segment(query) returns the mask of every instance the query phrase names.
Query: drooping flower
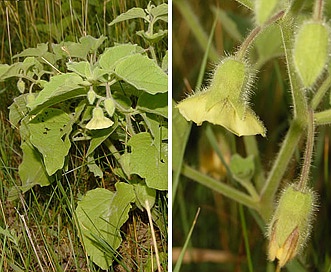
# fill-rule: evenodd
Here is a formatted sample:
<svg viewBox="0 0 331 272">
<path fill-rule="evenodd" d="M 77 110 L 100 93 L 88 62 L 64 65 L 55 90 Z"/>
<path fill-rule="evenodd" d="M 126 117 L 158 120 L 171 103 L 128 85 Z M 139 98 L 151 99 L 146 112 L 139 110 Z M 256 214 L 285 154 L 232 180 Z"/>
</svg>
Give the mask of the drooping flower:
<svg viewBox="0 0 331 272">
<path fill-rule="evenodd" d="M 102 109 L 103 108 L 97 107 L 93 109 L 92 118 L 86 125 L 86 128 L 92 130 L 102 129 L 107 128 L 113 125 L 114 123 L 113 121 L 106 117 L 105 117 Z"/>
<path fill-rule="evenodd" d="M 238 136 L 260 134 L 265 137 L 266 130 L 262 123 L 248 105 L 248 100 L 253 74 L 247 63 L 236 59 L 233 57 L 226 57 L 216 68 L 210 86 L 205 90 L 197 92 L 180 102 L 177 107 L 186 120 L 195 122 L 199 126 L 205 121 L 222 126 Z"/>
</svg>

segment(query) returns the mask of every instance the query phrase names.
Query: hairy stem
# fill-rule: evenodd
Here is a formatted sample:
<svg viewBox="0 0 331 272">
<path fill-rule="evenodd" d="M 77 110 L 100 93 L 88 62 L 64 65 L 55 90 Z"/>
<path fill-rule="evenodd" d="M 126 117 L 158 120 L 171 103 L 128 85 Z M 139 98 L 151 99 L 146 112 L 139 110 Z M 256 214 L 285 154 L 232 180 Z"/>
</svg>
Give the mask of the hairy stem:
<svg viewBox="0 0 331 272">
<path fill-rule="evenodd" d="M 314 140 L 314 117 L 313 110 L 309 108 L 309 119 L 308 123 L 307 134 L 306 147 L 304 155 L 304 162 L 302 167 L 302 171 L 300 177 L 297 187 L 298 190 L 303 191 L 306 186 L 309 179 L 309 172 L 311 164 L 313 152 Z"/>
</svg>

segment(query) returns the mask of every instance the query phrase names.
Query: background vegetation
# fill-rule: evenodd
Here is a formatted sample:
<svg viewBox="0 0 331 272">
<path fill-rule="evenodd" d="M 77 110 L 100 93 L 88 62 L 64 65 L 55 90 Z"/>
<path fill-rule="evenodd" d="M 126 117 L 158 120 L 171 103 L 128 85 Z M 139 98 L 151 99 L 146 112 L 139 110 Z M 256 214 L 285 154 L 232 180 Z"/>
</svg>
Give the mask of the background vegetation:
<svg viewBox="0 0 331 272">
<path fill-rule="evenodd" d="M 181 271 L 249 271 L 249 263 L 253 264 L 253 271 L 274 271 L 274 265 L 267 262 L 266 252 L 267 242 L 265 238 L 266 226 L 258 226 L 255 215 L 251 210 L 244 208 L 244 219 L 242 216 L 240 204 L 225 197 L 185 177 L 181 176 L 174 192 L 173 213 L 173 229 L 174 263 L 178 260 L 178 251 L 183 246 L 198 208 L 201 208 L 189 245 L 187 255 L 182 264 Z M 252 12 L 235 1 L 227 0 L 195 1 L 175 0 L 173 14 L 173 96 L 176 101 L 182 100 L 197 87 L 199 72 L 208 43 L 208 37 L 215 19 L 217 18 L 215 33 L 212 37 L 212 43 L 208 56 L 208 62 L 202 86 L 207 86 L 210 72 L 222 56 L 233 53 L 253 27 Z M 251 106 L 267 127 L 267 137 L 256 136 L 263 166 L 267 174 L 278 151 L 281 143 L 289 126 L 291 97 L 286 68 L 282 51 L 273 53 L 281 58 L 272 58 L 261 64 L 251 99 Z M 313 165 L 311 169 L 311 185 L 319 194 L 319 207 L 311 239 L 303 254 L 298 258 L 303 267 L 298 268 L 291 262 L 287 267 L 288 271 L 331 271 L 331 250 L 327 245 L 331 242 L 330 229 L 326 227 L 331 207 L 330 160 L 330 126 L 320 126 L 317 130 Z M 225 169 L 221 167 L 216 159 L 217 155 L 208 142 L 206 135 L 206 125 L 199 127 L 193 124 L 188 140 L 184 158 L 185 163 L 202 172 L 208 172 L 210 176 L 228 183 Z M 280 188 L 282 188 L 296 177 L 300 169 L 301 163 L 300 155 L 304 149 L 303 139 L 298 146 L 294 157 L 289 164 Z M 235 137 L 222 129 L 213 127 L 216 134 L 225 133 L 230 149 L 246 157 L 246 152 L 243 137 Z M 312 1 L 305 1 L 302 15 L 310 15 L 312 8 Z M 330 20 L 331 12 L 331 2 L 326 0 L 325 15 Z M 219 148 L 226 160 L 229 154 L 223 140 Z M 278 39 L 270 39 L 261 44 L 266 48 L 271 48 Z M 329 106 L 328 94 L 319 107 Z M 253 47 L 251 57 L 255 60 L 258 48 Z M 245 249 L 245 232 L 247 232 L 249 248 Z"/>
<path fill-rule="evenodd" d="M 16 84 L 16 79 L 0 82 L 0 221 L 0 271 L 102 271 L 88 259 L 79 241 L 74 212 L 78 200 L 89 190 L 99 187 L 113 189 L 118 178 L 111 172 L 116 161 L 107 150 L 100 149 L 97 159 L 104 174 L 103 178 L 95 178 L 82 163 L 88 146 L 82 142 L 70 150 L 69 162 L 71 173 L 55 180 L 51 186 L 41 188 L 37 186 L 12 202 L 12 188 L 19 185 L 18 165 L 22 162 L 19 131 L 11 127 L 8 118 L 8 107 L 19 94 Z M 144 48 L 149 46 L 135 32 L 145 28 L 144 20 L 131 20 L 108 26 L 115 17 L 133 7 L 147 7 L 149 1 L 145 0 L 126 1 L 122 0 L 107 1 L 89 0 L 49 1 L 28 0 L 26 1 L 0 1 L 1 26 L 0 31 L 0 63 L 14 63 L 12 56 L 27 48 L 36 47 L 38 43 L 59 43 L 63 41 L 78 41 L 82 36 L 89 35 L 96 37 L 103 35 L 108 38 L 100 49 L 111 46 L 117 43 L 129 43 L 138 44 Z M 130 214 L 130 218 L 121 230 L 125 241 L 118 251 L 122 257 L 108 271 L 140 271 L 143 263 L 151 266 L 151 236 L 147 214 L 135 208 Z M 165 191 L 157 194 L 156 211 L 165 228 L 167 220 L 167 204 Z M 157 228 L 156 235 L 158 246 L 162 256 L 163 267 L 166 268 L 167 235 L 164 231 Z M 160 60 L 167 49 L 167 39 L 164 39 L 155 46 L 156 54 Z M 152 1 L 156 6 L 164 1 Z"/>
</svg>

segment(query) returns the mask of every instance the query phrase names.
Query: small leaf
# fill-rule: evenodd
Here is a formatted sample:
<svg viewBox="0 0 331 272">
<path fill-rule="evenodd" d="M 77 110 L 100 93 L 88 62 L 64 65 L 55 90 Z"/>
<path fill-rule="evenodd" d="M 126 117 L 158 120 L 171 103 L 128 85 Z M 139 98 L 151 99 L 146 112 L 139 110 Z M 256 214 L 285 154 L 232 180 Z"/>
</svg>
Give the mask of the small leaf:
<svg viewBox="0 0 331 272">
<path fill-rule="evenodd" d="M 168 32 L 167 30 L 159 30 L 158 32 L 151 34 L 142 30 L 143 31 L 137 31 L 136 34 L 140 36 L 150 43 L 154 44 L 155 43 L 159 42 L 162 39 L 167 36 Z"/>
<path fill-rule="evenodd" d="M 30 133 L 30 141 L 38 150 L 43 156 L 44 161 L 46 170 L 48 175 L 52 175 L 58 170 L 63 168 L 66 155 L 67 155 L 71 146 L 71 143 L 69 139 L 69 134 L 71 131 L 71 120 L 70 116 L 61 110 L 57 109 L 47 109 L 42 112 L 32 119 L 28 125 Z M 61 138 L 65 137 L 64 140 Z"/>
<path fill-rule="evenodd" d="M 255 170 L 254 156 L 252 155 L 246 158 L 242 158 L 239 154 L 235 154 L 231 157 L 230 166 L 230 167 L 232 174 L 242 180 L 249 180 L 253 177 Z"/>
<path fill-rule="evenodd" d="M 36 48 L 28 48 L 24 50 L 20 53 L 13 56 L 13 58 L 20 57 L 29 57 L 33 56 L 38 57 L 42 57 L 48 50 L 48 44 L 46 43 L 40 43 L 42 44 L 38 44 Z"/>
<path fill-rule="evenodd" d="M 95 177 L 99 177 L 102 178 L 103 176 L 103 172 L 99 166 L 95 163 L 95 158 L 94 160 L 93 156 L 88 156 L 87 159 L 88 163 L 87 164 L 89 171 L 93 173 Z"/>
<path fill-rule="evenodd" d="M 112 73 L 114 70 L 116 63 L 123 58 L 127 57 L 128 55 L 135 54 L 138 52 L 138 48 L 140 48 L 136 45 L 128 44 L 121 44 L 123 45 L 118 45 L 113 47 L 107 48 L 99 57 L 99 63 L 100 67 L 109 72 Z"/>
<path fill-rule="evenodd" d="M 166 22 L 168 22 L 168 5 L 167 3 L 163 3 L 151 9 L 150 13 L 154 18 L 154 22 L 155 22 L 160 19 Z"/>
<path fill-rule="evenodd" d="M 135 8 L 137 7 L 133 8 L 124 13 L 123 13 L 118 16 L 110 23 L 108 24 L 111 26 L 119 22 L 120 22 L 132 19 L 141 18 L 145 19 L 146 15 L 145 11 L 141 8 Z"/>
<path fill-rule="evenodd" d="M 76 211 L 78 222 L 80 226 L 81 234 L 80 238 L 88 255 L 95 264 L 105 270 L 111 265 L 115 254 L 122 241 L 120 229 L 122 225 L 126 222 L 129 217 L 128 213 L 131 207 L 131 202 L 134 202 L 135 198 L 135 194 L 132 186 L 122 182 L 120 182 L 115 185 L 116 189 L 116 193 L 105 189 L 99 188 L 89 191 L 78 204 Z M 113 252 L 105 252 L 103 246 L 100 242 L 106 243 L 112 248 Z"/>
<path fill-rule="evenodd" d="M 143 90 L 151 94 L 162 93 L 167 92 L 168 88 L 168 81 L 167 74 L 163 72 L 161 68 L 152 60 L 146 57 L 139 54 L 128 56 L 128 57 L 120 61 L 116 66 L 115 70 L 115 74 L 121 79 L 127 82 L 135 87 L 139 90 Z"/>
<path fill-rule="evenodd" d="M 132 136 L 128 143 L 129 146 L 131 146 L 132 151 L 130 155 L 130 170 L 131 174 L 138 174 L 141 178 L 145 178 L 146 183 L 148 187 L 160 190 L 168 190 L 167 165 L 167 145 L 163 144 L 161 147 L 161 149 L 153 144 L 153 140 L 148 132 L 144 132 Z"/>
</svg>

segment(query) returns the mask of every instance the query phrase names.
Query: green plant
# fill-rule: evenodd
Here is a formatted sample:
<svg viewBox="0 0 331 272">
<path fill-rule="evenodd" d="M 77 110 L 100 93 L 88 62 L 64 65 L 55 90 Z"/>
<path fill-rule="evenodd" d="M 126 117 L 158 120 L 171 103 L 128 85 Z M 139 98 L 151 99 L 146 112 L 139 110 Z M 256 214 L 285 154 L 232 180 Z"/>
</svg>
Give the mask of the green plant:
<svg viewBox="0 0 331 272">
<path fill-rule="evenodd" d="M 243 40 L 240 30 L 240 17 L 216 7 L 212 7 L 215 17 L 210 37 L 213 37 L 216 25 L 219 20 L 223 29 L 240 44 L 239 49 L 235 51 L 228 45 L 227 51 L 234 52 L 223 58 L 215 68 L 207 87 L 201 88 L 201 76 L 197 81 L 196 91 L 175 105 L 173 118 L 174 128 L 173 168 L 174 172 L 173 197 L 183 197 L 178 181 L 180 174 L 249 208 L 264 234 L 268 223 L 269 257 L 271 261 L 278 259 L 278 271 L 302 251 L 310 232 L 316 210 L 316 198 L 311 187 L 317 187 L 317 182 L 310 176 L 315 138 L 314 127 L 321 130 L 321 125 L 330 124 L 331 118 L 324 119 L 329 112 L 327 92 L 330 87 L 330 28 L 327 22 L 329 14 L 324 13 L 324 1 L 314 1 L 314 6 L 299 0 L 293 1 L 289 4 L 282 1 L 238 1 L 241 5 L 247 8 L 256 20 L 253 28 Z M 276 62 L 278 56 L 285 57 L 289 87 L 293 112 L 286 134 L 276 158 L 267 174 L 271 159 L 266 163 L 261 162 L 265 155 L 259 149 L 266 150 L 264 142 L 277 145 L 272 139 L 260 140 L 254 135 L 259 134 L 266 136 L 275 134 L 269 128 L 266 134 L 264 126 L 255 113 L 251 110 L 252 84 L 259 70 L 271 61 Z M 215 49 L 203 34 L 197 25 L 198 18 L 188 19 L 194 16 L 188 1 L 174 1 L 175 5 L 182 15 L 205 51 L 205 56 L 215 61 Z M 186 120 L 202 126 L 203 140 L 198 144 L 202 147 L 197 160 L 192 159 L 194 153 L 187 144 L 190 127 Z M 303 157 L 300 174 L 296 172 L 288 174 L 292 159 L 295 154 Z M 267 98 L 272 97 L 270 87 L 261 87 L 259 83 L 258 94 Z M 185 145 L 187 154 L 191 155 L 191 163 L 200 164 L 200 171 L 186 163 L 184 155 Z M 279 199 L 278 209 L 276 202 L 278 190 L 288 183 Z M 266 118 L 280 114 L 270 106 Z M 306 137 L 306 151 L 302 154 L 298 148 Z M 290 264 L 298 267 L 303 271 L 305 267 L 296 260 Z M 261 73 L 261 81 L 267 82 L 269 78 L 265 73 Z M 235 139 L 227 130 L 239 136 L 243 136 L 243 140 Z M 205 60 L 200 66 L 200 76 L 205 68 Z M 278 80 L 284 82 L 282 73 L 278 73 Z M 223 126 L 226 130 L 215 128 L 211 124 Z M 178 200 L 179 209 L 184 209 L 185 205 Z M 236 143 L 244 144 L 244 149 L 238 148 Z M 226 170 L 216 171 L 217 166 Z M 290 217 L 290 222 L 283 219 Z M 313 8 L 313 16 L 309 13 Z M 253 271 L 250 264 L 248 270 Z M 291 201 L 287 201 L 289 194 Z M 209 146 L 203 142 L 209 142 Z"/>
<path fill-rule="evenodd" d="M 103 44 L 107 39 L 104 35 L 97 38 L 85 34 L 78 42 L 66 41 L 58 43 L 42 43 L 33 48 L 28 48 L 13 57 L 18 61 L 10 65 L 0 63 L 0 81 L 17 79 L 17 88 L 21 94 L 15 98 L 13 103 L 9 108 L 9 118 L 11 125 L 19 130 L 23 158 L 18 170 L 21 182 L 9 192 L 11 199 L 29 190 L 36 185 L 48 186 L 63 176 L 67 177 L 71 171 L 71 149 L 80 143 L 89 145 L 83 156 L 84 160 L 79 167 L 87 166 L 89 170 L 96 177 L 103 179 L 106 163 L 116 177 L 115 192 L 105 188 L 98 188 L 87 192 L 80 200 L 74 214 L 82 244 L 92 261 L 103 269 L 108 269 L 115 259 L 121 258 L 117 251 L 122 241 L 120 228 L 128 219 L 133 204 L 141 210 L 152 209 L 155 203 L 157 191 L 166 191 L 168 187 L 167 172 L 167 92 L 168 88 L 167 75 L 167 50 L 155 52 L 154 46 L 166 36 L 166 30 L 162 30 L 163 24 L 156 25 L 157 20 L 167 21 L 167 3 L 156 6 L 149 4 L 146 10 L 139 8 L 128 10 L 129 18 L 123 14 L 114 19 L 110 25 L 129 19 L 142 18 L 146 20 L 148 29 L 137 32 L 149 46 L 145 49 L 137 44 L 125 43 L 103 48 Z M 153 208 L 153 218 L 165 238 L 165 224 Z M 100 151 L 102 146 L 109 150 L 101 157 Z M 164 254 L 161 262 L 164 266 Z M 158 270 L 162 266 L 158 261 Z M 138 11 L 138 15 L 131 12 Z"/>
</svg>

